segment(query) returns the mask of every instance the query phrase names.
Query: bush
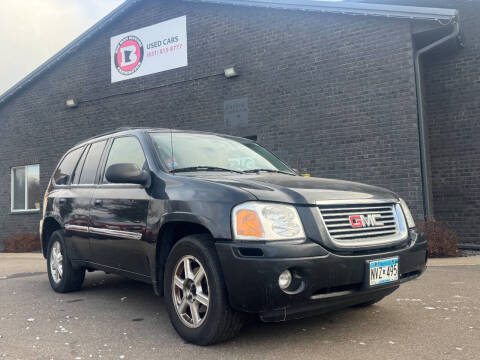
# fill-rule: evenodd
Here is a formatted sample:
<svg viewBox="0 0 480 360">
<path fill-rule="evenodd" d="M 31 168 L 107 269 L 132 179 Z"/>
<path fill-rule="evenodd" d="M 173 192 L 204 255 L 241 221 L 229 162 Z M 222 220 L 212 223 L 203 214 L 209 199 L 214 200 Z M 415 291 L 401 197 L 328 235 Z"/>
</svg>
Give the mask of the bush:
<svg viewBox="0 0 480 360">
<path fill-rule="evenodd" d="M 5 240 L 5 244 L 4 251 L 7 252 L 17 253 L 26 252 L 39 251 L 41 250 L 40 239 L 38 234 L 32 233 L 13 233 Z"/>
<path fill-rule="evenodd" d="M 430 219 L 426 221 L 423 220 L 417 221 L 417 227 L 426 234 L 428 245 L 429 257 L 454 257 L 458 255 L 457 244 L 457 237 L 456 233 L 449 229 L 442 223 L 434 219 Z"/>
</svg>

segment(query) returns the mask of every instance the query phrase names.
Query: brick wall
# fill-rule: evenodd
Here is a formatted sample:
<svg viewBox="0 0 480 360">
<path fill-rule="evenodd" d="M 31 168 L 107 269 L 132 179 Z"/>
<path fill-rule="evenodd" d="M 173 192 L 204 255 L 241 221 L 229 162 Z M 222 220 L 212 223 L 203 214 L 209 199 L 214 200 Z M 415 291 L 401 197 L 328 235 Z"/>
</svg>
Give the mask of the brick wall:
<svg viewBox="0 0 480 360">
<path fill-rule="evenodd" d="M 460 51 L 435 57 L 434 61 L 430 60 L 425 63 L 425 96 L 429 136 L 434 215 L 436 219 L 443 222 L 457 233 L 461 243 L 473 243 L 480 244 L 480 224 L 477 220 L 480 216 L 480 38 L 480 1 L 462 0 L 373 0 L 377 2 L 422 6 L 453 8 L 459 11 L 461 29 L 466 47 Z"/>
<path fill-rule="evenodd" d="M 360 181 L 393 189 L 406 199 L 417 217 L 423 216 L 411 35 L 409 22 L 393 19 L 347 16 L 291 11 L 146 0 L 143 4 L 100 33 L 92 40 L 0 108 L 1 129 L 0 136 L 0 226 L 3 230 L 0 236 L 0 244 L 7 234 L 19 231 L 36 231 L 40 215 L 10 215 L 10 167 L 35 163 L 41 164 L 41 186 L 45 187 L 56 163 L 65 150 L 82 139 L 121 126 L 153 126 L 215 131 L 240 135 L 257 135 L 259 142 L 280 153 L 292 166 L 309 172 L 313 175 Z M 189 62 L 188 67 L 113 84 L 110 80 L 109 37 L 121 33 L 187 14 Z M 237 129 L 227 129 L 224 120 L 224 101 L 248 97 L 248 125 Z M 241 76 L 230 80 L 215 74 L 235 63 Z M 70 96 L 85 102 L 75 109 L 66 109 L 64 103 Z M 168 85 L 152 90 L 95 100 L 101 97 L 144 89 L 160 85 Z"/>
<path fill-rule="evenodd" d="M 442 6 L 459 8 L 462 29 L 465 40 L 465 48 L 457 53 L 426 65 L 426 97 L 430 138 L 432 181 L 435 217 L 457 232 L 461 243 L 480 243 L 480 224 L 477 220 L 480 216 L 480 24 L 480 1 L 443 1 Z"/>
</svg>

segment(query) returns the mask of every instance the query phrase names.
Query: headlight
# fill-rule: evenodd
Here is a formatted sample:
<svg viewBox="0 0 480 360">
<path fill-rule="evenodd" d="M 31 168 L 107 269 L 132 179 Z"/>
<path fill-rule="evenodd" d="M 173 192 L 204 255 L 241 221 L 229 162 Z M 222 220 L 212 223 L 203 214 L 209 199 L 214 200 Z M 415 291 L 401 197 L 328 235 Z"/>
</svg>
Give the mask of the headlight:
<svg viewBox="0 0 480 360">
<path fill-rule="evenodd" d="M 416 226 L 412 215 L 406 203 L 403 199 L 400 198 L 399 201 L 403 212 L 407 222 L 408 227 L 410 228 L 414 228 Z"/>
<path fill-rule="evenodd" d="M 289 205 L 255 202 L 249 202 L 238 205 L 234 208 L 232 212 L 233 235 L 235 240 L 259 240 L 263 241 L 276 240 L 285 240 L 300 239 L 305 237 L 303 227 L 297 211 L 293 206 Z"/>
</svg>

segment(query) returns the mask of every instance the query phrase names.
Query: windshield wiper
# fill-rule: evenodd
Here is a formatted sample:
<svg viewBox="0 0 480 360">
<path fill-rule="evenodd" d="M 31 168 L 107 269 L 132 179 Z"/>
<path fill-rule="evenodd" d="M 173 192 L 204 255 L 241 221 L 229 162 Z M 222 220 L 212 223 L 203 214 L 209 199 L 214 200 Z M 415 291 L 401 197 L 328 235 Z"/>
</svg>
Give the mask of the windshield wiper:
<svg viewBox="0 0 480 360">
<path fill-rule="evenodd" d="M 209 166 L 191 166 L 193 167 L 189 167 L 174 169 L 169 172 L 172 173 L 186 172 L 205 171 L 224 171 L 238 173 L 243 173 L 242 171 L 238 171 L 236 170 L 219 167 Z"/>
<path fill-rule="evenodd" d="M 248 170 L 245 170 L 244 173 L 252 173 L 264 171 L 265 172 L 278 173 L 285 174 L 289 175 L 296 176 L 296 174 L 291 172 L 284 171 L 273 169 L 252 169 Z"/>
</svg>

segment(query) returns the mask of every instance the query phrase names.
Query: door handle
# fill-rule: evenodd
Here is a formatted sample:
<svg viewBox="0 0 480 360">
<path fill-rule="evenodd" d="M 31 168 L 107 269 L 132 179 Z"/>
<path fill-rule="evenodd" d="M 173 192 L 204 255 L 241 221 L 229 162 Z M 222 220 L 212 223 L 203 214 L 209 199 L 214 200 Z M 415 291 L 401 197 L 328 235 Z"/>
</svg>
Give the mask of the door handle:
<svg viewBox="0 0 480 360">
<path fill-rule="evenodd" d="M 94 205 L 97 206 L 101 206 L 103 205 L 103 201 L 101 199 L 97 199 L 94 201 Z"/>
</svg>

